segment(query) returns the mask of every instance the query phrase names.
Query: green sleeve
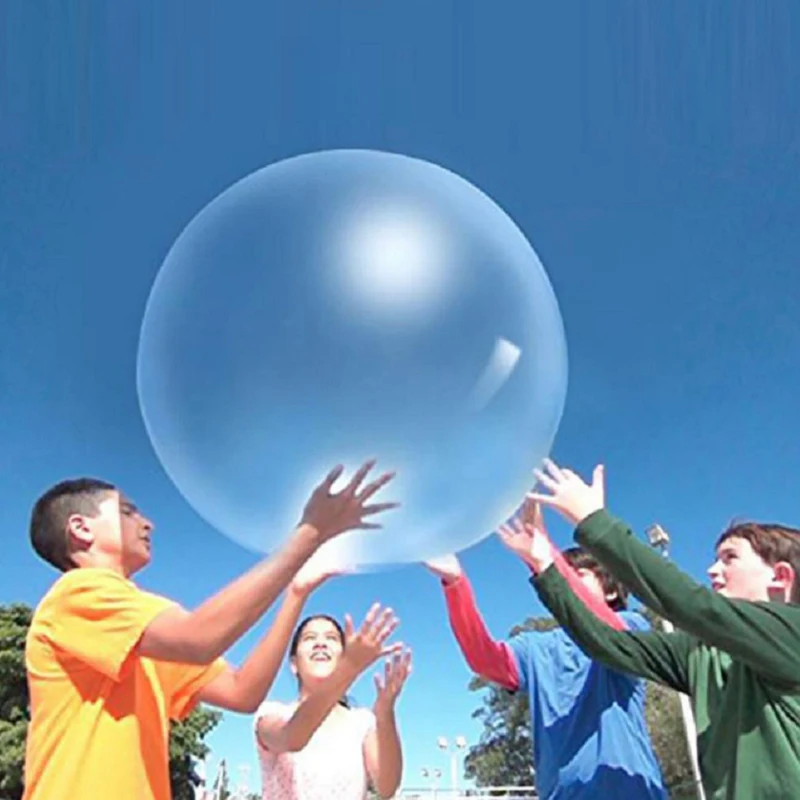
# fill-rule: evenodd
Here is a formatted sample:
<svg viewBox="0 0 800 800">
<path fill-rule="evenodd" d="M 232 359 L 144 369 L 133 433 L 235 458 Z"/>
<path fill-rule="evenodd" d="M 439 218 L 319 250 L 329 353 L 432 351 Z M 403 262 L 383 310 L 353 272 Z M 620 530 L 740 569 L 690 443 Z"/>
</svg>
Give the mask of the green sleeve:
<svg viewBox="0 0 800 800">
<path fill-rule="evenodd" d="M 583 521 L 576 531 L 576 540 L 599 560 L 643 603 L 707 645 L 717 647 L 769 679 L 789 685 L 797 684 L 800 659 L 800 607 L 771 602 L 755 602 L 726 598 L 697 582 L 635 537 L 627 525 L 604 511 L 599 511 Z"/>
<path fill-rule="evenodd" d="M 693 645 L 692 639 L 683 633 L 617 631 L 597 618 L 572 591 L 567 580 L 552 566 L 531 581 L 543 603 L 573 639 L 589 657 L 612 669 L 658 682 L 683 693 L 689 693 L 689 653 Z"/>
</svg>

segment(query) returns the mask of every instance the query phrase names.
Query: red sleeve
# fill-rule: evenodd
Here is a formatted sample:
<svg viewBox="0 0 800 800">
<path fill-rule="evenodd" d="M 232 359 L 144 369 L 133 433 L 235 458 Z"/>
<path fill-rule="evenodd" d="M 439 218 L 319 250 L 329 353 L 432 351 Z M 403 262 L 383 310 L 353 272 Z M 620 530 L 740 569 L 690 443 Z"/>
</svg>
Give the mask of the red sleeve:
<svg viewBox="0 0 800 800">
<path fill-rule="evenodd" d="M 453 582 L 444 584 L 444 591 L 451 628 L 470 668 L 479 675 L 510 690 L 517 690 L 520 684 L 518 668 L 513 651 L 507 643 L 495 641 L 491 636 L 478 610 L 472 588 L 466 576 L 462 576 Z"/>
<path fill-rule="evenodd" d="M 573 567 L 567 561 L 561 552 L 553 548 L 554 562 L 557 570 L 565 579 L 573 592 L 596 617 L 606 624 L 617 630 L 626 630 L 627 626 L 622 618 L 604 602 L 591 595 Z"/>
</svg>

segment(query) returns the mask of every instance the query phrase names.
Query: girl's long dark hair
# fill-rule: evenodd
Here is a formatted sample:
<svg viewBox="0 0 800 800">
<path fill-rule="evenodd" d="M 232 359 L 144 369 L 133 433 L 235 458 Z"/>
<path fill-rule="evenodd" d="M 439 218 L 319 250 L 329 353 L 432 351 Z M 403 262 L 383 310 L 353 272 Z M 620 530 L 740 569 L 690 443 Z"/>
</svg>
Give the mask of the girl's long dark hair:
<svg viewBox="0 0 800 800">
<path fill-rule="evenodd" d="M 316 620 L 325 620 L 332 624 L 336 630 L 343 648 L 345 647 L 345 633 L 340 623 L 334 618 L 325 614 L 316 614 L 307 617 L 300 622 L 291 640 L 289 651 L 290 658 L 296 658 L 297 651 L 303 632 L 309 623 Z M 346 708 L 351 708 L 352 704 L 349 696 L 344 696 L 337 702 Z M 300 683 L 300 679 L 298 675 L 298 683 Z"/>
</svg>

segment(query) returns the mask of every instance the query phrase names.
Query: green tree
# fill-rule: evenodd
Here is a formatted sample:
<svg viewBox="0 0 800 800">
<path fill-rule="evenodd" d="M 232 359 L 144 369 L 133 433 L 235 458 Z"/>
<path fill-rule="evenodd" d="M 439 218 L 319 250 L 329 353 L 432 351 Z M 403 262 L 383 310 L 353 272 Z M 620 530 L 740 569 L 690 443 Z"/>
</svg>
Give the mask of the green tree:
<svg viewBox="0 0 800 800">
<path fill-rule="evenodd" d="M 221 782 L 219 789 L 219 800 L 230 800 L 232 793 L 230 787 L 229 779 L 226 773 Z"/>
<path fill-rule="evenodd" d="M 32 615 L 32 608 L 22 604 L 0 605 L 0 799 L 5 800 L 18 800 L 22 797 L 26 735 L 29 719 L 29 701 L 24 654 L 25 642 Z M 170 737 L 170 773 L 174 800 L 193 800 L 190 777 L 191 773 L 190 757 L 201 758 L 208 752 L 203 740 L 221 719 L 221 713 L 198 707 L 183 721 L 172 726 Z"/>
<path fill-rule="evenodd" d="M 32 614 L 31 609 L 23 604 L 0 605 L 0 797 L 9 800 L 18 800 L 23 794 L 23 771 L 27 728 L 29 717 L 29 700 L 24 658 L 25 641 Z"/>
<path fill-rule="evenodd" d="M 191 780 L 192 758 L 202 760 L 210 751 L 205 742 L 205 738 L 221 719 L 221 713 L 199 706 L 185 720 L 173 724 L 170 733 L 170 779 L 173 800 L 194 800 L 193 784 Z"/>
<path fill-rule="evenodd" d="M 531 785 L 536 781 L 532 766 L 532 744 L 529 721 L 529 707 L 527 697 L 521 694 L 514 694 L 474 676 L 469 685 L 470 691 L 483 692 L 482 704 L 472 715 L 483 723 L 483 731 L 479 742 L 469 750 L 465 759 L 465 775 L 479 786 L 503 785 L 508 786 Z M 691 785 L 692 773 L 677 693 L 660 685 L 648 683 L 645 710 L 648 727 L 667 785 L 672 788 Z M 523 624 L 512 629 L 510 636 L 527 630 L 544 631 L 552 629 L 557 624 L 550 618 L 529 618 Z"/>
</svg>

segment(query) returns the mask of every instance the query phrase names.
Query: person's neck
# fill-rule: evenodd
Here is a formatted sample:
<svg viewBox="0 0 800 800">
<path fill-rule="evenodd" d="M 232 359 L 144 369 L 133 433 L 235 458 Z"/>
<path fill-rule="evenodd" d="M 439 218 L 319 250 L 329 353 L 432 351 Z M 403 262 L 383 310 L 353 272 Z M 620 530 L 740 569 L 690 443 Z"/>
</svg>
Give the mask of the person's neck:
<svg viewBox="0 0 800 800">
<path fill-rule="evenodd" d="M 115 572 L 125 579 L 129 579 L 130 576 L 125 568 L 116 560 L 103 554 L 84 553 L 73 557 L 73 561 L 77 564 L 78 568 L 89 568 L 109 570 Z"/>
<path fill-rule="evenodd" d="M 787 604 L 791 602 L 791 590 L 786 588 L 779 588 L 777 587 L 768 589 L 767 594 L 768 601 L 783 604 Z"/>
<path fill-rule="evenodd" d="M 301 702 L 309 697 L 312 692 L 314 687 L 301 687 L 299 694 L 298 701 Z M 336 704 L 333 708 L 330 713 L 331 714 L 337 713 L 344 708 L 340 700 Z M 320 681 L 320 684 L 324 683 L 324 681 Z"/>
</svg>

